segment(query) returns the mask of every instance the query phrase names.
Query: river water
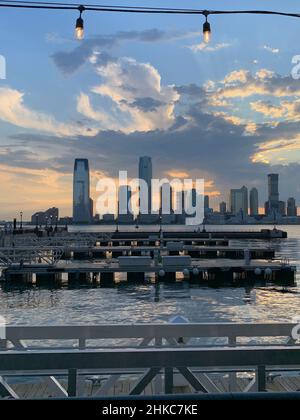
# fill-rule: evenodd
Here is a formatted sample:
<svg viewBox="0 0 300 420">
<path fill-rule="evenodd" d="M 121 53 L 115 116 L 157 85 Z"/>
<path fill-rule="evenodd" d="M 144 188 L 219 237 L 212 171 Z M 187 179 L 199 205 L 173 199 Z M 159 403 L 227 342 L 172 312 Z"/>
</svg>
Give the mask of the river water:
<svg viewBox="0 0 300 420">
<path fill-rule="evenodd" d="M 179 282 L 174 285 L 119 285 L 113 288 L 94 288 L 87 286 L 75 289 L 69 287 L 48 289 L 36 287 L 24 288 L 8 288 L 0 283 L 0 315 L 6 318 L 8 324 L 36 325 L 41 324 L 55 325 L 151 322 L 168 322 L 171 317 L 179 314 L 184 316 L 191 322 L 290 322 L 295 317 L 300 316 L 300 226 L 278 226 L 288 232 L 288 239 L 268 241 L 254 240 L 231 240 L 229 245 L 238 246 L 273 246 L 276 250 L 276 255 L 280 258 L 289 258 L 291 264 L 295 264 L 298 269 L 297 280 L 299 286 L 283 290 L 280 286 L 249 288 L 221 288 L 215 289 L 190 285 L 186 282 Z M 260 226 L 210 226 L 206 230 L 258 230 L 264 227 Z M 103 230 L 103 226 L 83 228 L 87 230 Z M 107 232 L 113 227 L 106 227 Z"/>
</svg>

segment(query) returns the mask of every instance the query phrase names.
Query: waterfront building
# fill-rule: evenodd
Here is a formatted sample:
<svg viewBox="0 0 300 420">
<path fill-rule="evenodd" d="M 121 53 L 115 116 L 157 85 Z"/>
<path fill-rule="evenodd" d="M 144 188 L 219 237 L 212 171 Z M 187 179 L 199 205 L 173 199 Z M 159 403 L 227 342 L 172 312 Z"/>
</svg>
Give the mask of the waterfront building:
<svg viewBox="0 0 300 420">
<path fill-rule="evenodd" d="M 87 159 L 75 159 L 74 167 L 73 188 L 73 223 L 91 223 L 93 211 L 92 206 L 92 201 L 90 197 L 90 183 L 89 168 L 89 164 Z"/>
<path fill-rule="evenodd" d="M 225 203 L 224 201 L 220 203 L 219 206 L 219 211 L 221 214 L 225 214 L 227 210 L 227 208 L 226 201 Z"/>
<path fill-rule="evenodd" d="M 289 197 L 287 201 L 287 216 L 292 217 L 297 216 L 297 208 L 295 199 L 293 197 Z"/>
<path fill-rule="evenodd" d="M 243 186 L 242 188 L 238 189 L 231 189 L 230 192 L 230 201 L 231 213 L 235 215 L 240 214 L 244 217 L 248 215 L 248 191 L 247 187 Z"/>
<path fill-rule="evenodd" d="M 59 218 L 59 209 L 55 207 L 52 207 L 45 211 L 41 211 L 34 213 L 31 217 L 31 224 L 40 226 L 41 225 L 46 225 L 51 226 L 56 224 Z"/>
</svg>

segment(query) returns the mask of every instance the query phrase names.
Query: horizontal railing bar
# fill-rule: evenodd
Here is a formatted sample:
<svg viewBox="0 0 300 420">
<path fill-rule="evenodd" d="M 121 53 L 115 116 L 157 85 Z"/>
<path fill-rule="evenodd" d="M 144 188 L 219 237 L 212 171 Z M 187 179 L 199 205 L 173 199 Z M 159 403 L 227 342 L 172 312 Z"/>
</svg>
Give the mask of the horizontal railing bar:
<svg viewBox="0 0 300 420">
<path fill-rule="evenodd" d="M 81 369 L 78 372 L 78 376 L 104 376 L 135 375 L 139 375 L 146 370 L 142 368 L 134 368 L 130 369 L 112 369 L 108 370 L 98 369 Z M 215 367 L 204 367 L 198 368 L 192 367 L 193 374 L 215 374 L 220 375 L 230 373 L 250 373 L 255 374 L 256 366 L 241 366 L 236 368 L 232 367 L 221 368 Z M 26 371 L 25 376 L 23 370 L 19 371 L 1 371 L 1 376 L 9 378 L 20 377 L 36 378 L 37 377 L 49 377 L 49 371 L 45 370 L 33 371 Z M 266 373 L 288 373 L 298 371 L 300 372 L 300 365 L 287 367 L 274 367 L 270 366 L 266 367 Z M 60 378 L 67 377 L 66 369 L 62 370 L 57 370 L 51 371 L 51 375 Z M 176 367 L 174 373 L 177 374 Z M 162 368 L 161 372 L 163 372 Z"/>
<path fill-rule="evenodd" d="M 127 344 L 123 346 L 86 346 L 85 349 L 92 350 L 98 350 L 102 349 L 109 350 L 114 350 L 127 348 L 128 349 L 156 348 L 157 346 L 153 345 L 149 346 L 142 346 L 138 345 L 136 346 Z M 37 351 L 41 350 L 50 352 L 54 350 L 61 351 L 66 351 L 70 350 L 79 349 L 79 347 L 69 346 L 53 346 L 49 347 L 41 346 L 26 346 L 26 352 L 27 351 Z M 188 347 L 191 348 L 198 348 L 200 347 L 204 349 L 206 348 L 208 349 L 213 347 L 216 348 L 224 348 L 224 344 L 216 344 L 215 343 L 208 345 L 193 345 L 189 344 L 188 346 L 178 346 L 182 348 Z M 248 348 L 257 347 L 266 348 L 273 347 L 276 343 L 270 343 L 264 344 L 260 343 L 254 344 L 250 344 L 243 344 Z M 25 348 L 17 348 L 11 347 L 6 350 L 11 350 L 16 351 L 21 350 L 22 352 Z M 174 348 L 174 346 L 163 345 L 158 347 L 169 348 Z M 284 344 L 278 344 L 279 345 L 286 345 Z"/>
<path fill-rule="evenodd" d="M 52 339 L 77 339 L 81 338 L 88 339 L 131 338 L 140 338 L 157 337 L 161 338 L 176 337 L 222 337 L 227 338 L 231 336 L 238 337 L 281 337 L 290 336 L 293 328 L 297 324 L 289 323 L 270 323 L 258 324 L 248 323 L 242 324 L 228 323 L 212 324 L 214 323 L 200 324 L 143 324 L 121 325 L 120 324 L 64 326 L 6 326 L 6 340 L 19 339 L 27 340 Z"/>
<path fill-rule="evenodd" d="M 19 351 L 8 351 L 0 352 L 0 371 L 14 371 L 18 370 L 24 372 L 31 370 L 49 370 L 70 369 L 74 368 L 81 369 L 107 369 L 112 368 L 117 369 L 121 369 L 157 367 L 197 367 L 202 366 L 211 367 L 220 366 L 224 367 L 233 365 L 234 360 L 234 367 L 243 366 L 269 366 L 300 365 L 300 346 L 291 347 L 277 346 L 264 349 L 259 348 L 235 347 L 237 348 L 184 349 L 180 348 L 166 349 L 126 349 L 93 351 L 89 350 L 80 351 L 76 350 L 70 351 L 52 351 L 49 355 L 48 351 L 29 352 Z"/>
</svg>

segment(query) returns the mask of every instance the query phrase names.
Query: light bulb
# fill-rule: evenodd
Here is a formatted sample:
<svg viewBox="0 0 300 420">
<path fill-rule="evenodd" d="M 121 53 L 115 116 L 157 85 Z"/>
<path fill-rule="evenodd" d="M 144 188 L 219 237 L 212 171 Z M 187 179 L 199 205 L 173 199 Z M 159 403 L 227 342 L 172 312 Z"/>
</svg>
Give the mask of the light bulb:
<svg viewBox="0 0 300 420">
<path fill-rule="evenodd" d="M 203 38 L 205 43 L 209 43 L 211 36 L 211 31 L 210 24 L 207 20 L 205 23 L 204 21 L 203 28 Z"/>
<path fill-rule="evenodd" d="M 84 37 L 84 23 L 82 18 L 80 16 L 76 21 L 75 33 L 76 37 L 78 40 L 82 40 Z"/>
</svg>

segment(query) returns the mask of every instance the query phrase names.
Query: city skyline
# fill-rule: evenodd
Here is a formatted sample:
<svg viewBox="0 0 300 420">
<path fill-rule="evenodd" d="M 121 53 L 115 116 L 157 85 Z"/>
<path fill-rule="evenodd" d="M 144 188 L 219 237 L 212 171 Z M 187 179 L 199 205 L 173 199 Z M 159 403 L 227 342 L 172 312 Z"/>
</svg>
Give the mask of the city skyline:
<svg viewBox="0 0 300 420">
<path fill-rule="evenodd" d="M 292 78 L 293 57 L 299 55 L 298 46 L 294 41 L 298 33 L 298 20 L 261 16 L 232 16 L 212 17 L 212 38 L 209 45 L 202 43 L 202 23 L 198 17 L 162 16 L 127 16 L 90 14 L 84 40 L 79 43 L 75 41 L 72 25 L 66 25 L 69 15 L 49 13 L 46 20 L 41 18 L 41 12 L 33 10 L 27 17 L 26 28 L 22 33 L 25 49 L 20 52 L 18 31 L 12 31 L 9 21 L 4 19 L 0 31 L 2 42 L 0 53 L 6 58 L 7 68 L 6 80 L 0 80 L 0 180 L 1 184 L 0 207 L 0 219 L 8 219 L 22 211 L 27 220 L 35 210 L 59 206 L 62 215 L 71 215 L 73 163 L 75 156 L 85 156 L 90 161 L 92 195 L 99 176 L 114 176 L 115 168 L 126 168 L 131 176 L 135 176 L 137 159 L 144 155 L 152 156 L 157 176 L 188 176 L 192 178 L 205 178 L 207 191 L 213 208 L 217 209 L 220 201 L 228 201 L 227 190 L 245 185 L 250 190 L 254 187 L 258 189 L 262 198 L 268 195 L 264 175 L 277 172 L 280 176 L 283 202 L 293 196 L 300 202 L 300 190 L 297 184 L 299 170 L 300 142 L 298 103 L 300 99 L 299 81 Z M 270 7 L 267 0 L 244 0 L 243 7 L 262 9 Z M 25 28 L 22 14 L 14 10 L 5 11 L 21 30 Z M 241 8 L 238 1 L 228 0 L 226 8 Z M 211 0 L 210 7 L 217 9 L 223 6 L 219 0 Z M 199 7 L 197 0 L 186 0 L 186 7 Z M 287 0 L 284 9 L 295 10 L 295 3 Z M 283 10 L 281 1 L 273 1 L 272 8 Z M 172 0 L 172 7 L 180 7 L 182 1 Z M 161 1 L 152 0 L 151 6 L 159 5 Z M 282 31 L 276 31 L 279 23 Z M 260 201 L 260 212 L 264 203 Z"/>
<path fill-rule="evenodd" d="M 245 185 L 240 188 L 229 189 L 227 201 L 219 201 L 217 207 L 210 207 L 210 197 L 204 189 L 203 201 L 204 207 L 204 214 L 206 218 L 213 214 L 222 214 L 241 215 L 241 222 L 248 216 L 271 216 L 275 218 L 281 216 L 297 216 L 297 204 L 294 197 L 289 197 L 286 202 L 279 200 L 279 174 L 267 174 L 268 195 L 263 209 L 259 207 L 259 191 L 254 187 L 249 190 Z M 74 162 L 73 181 L 73 215 L 63 215 L 62 219 L 73 219 L 73 223 L 93 223 L 99 215 L 94 209 L 94 203 L 90 193 L 90 170 L 88 158 L 76 158 Z M 143 156 L 139 158 L 137 170 L 139 179 L 144 180 L 148 187 L 148 211 L 151 215 L 151 210 L 157 208 L 159 214 L 172 215 L 179 208 L 184 209 L 184 200 L 182 192 L 174 190 L 168 182 L 163 181 L 156 198 L 151 189 L 152 180 L 156 175 L 153 171 L 152 158 L 148 156 Z M 117 185 L 116 196 L 117 205 L 114 215 L 125 223 L 132 223 L 134 219 L 126 217 L 130 215 L 136 216 L 140 213 L 133 210 L 132 194 L 137 192 L 132 191 L 130 185 Z M 40 209 L 31 215 L 31 223 L 38 225 L 47 224 L 51 216 L 51 223 L 57 221 L 59 209 L 55 206 L 45 211 Z M 192 188 L 191 204 L 195 207 L 196 197 L 196 189 Z M 175 219 L 164 219 L 169 223 L 175 223 Z M 162 193 L 164 197 L 164 206 L 162 206 Z M 99 214 L 109 216 L 111 212 Z"/>
<path fill-rule="evenodd" d="M 139 197 L 137 210 L 134 212 L 137 190 L 132 190 L 129 178 L 126 184 L 116 184 L 115 199 L 117 204 L 114 212 L 110 211 L 99 214 L 93 212 L 93 201 L 90 196 L 90 171 L 88 158 L 76 158 L 74 162 L 73 187 L 73 223 L 92 223 L 107 215 L 109 223 L 112 213 L 118 221 L 120 217 L 123 223 L 133 223 L 133 217 L 138 217 L 141 222 L 156 223 L 156 219 L 144 218 L 145 214 L 154 215 L 157 207 L 158 214 L 164 217 L 165 223 L 173 223 L 184 222 L 185 212 L 185 193 L 172 188 L 172 179 L 159 181 L 160 185 L 157 198 L 152 190 L 152 183 L 156 176 L 153 171 L 152 160 L 151 156 L 141 156 L 138 162 L 138 179 L 145 182 L 147 189 L 147 198 L 146 209 L 142 211 L 141 202 Z M 212 216 L 219 214 L 224 215 L 238 216 L 237 223 L 246 222 L 249 216 L 254 218 L 263 216 L 276 219 L 283 216 L 293 217 L 297 216 L 297 205 L 294 197 L 289 197 L 286 203 L 280 200 L 279 174 L 267 174 L 268 195 L 264 207 L 264 212 L 259 211 L 259 191 L 254 187 L 249 191 L 245 185 L 238 189 L 230 189 L 228 202 L 220 201 L 218 210 L 210 207 L 210 196 L 203 191 L 204 222 L 208 222 Z M 39 217 L 48 219 L 47 213 L 53 209 L 49 209 L 45 212 L 38 212 L 31 216 L 32 223 L 37 223 Z M 196 188 L 191 189 L 191 204 L 195 209 L 197 193 Z M 140 182 L 139 191 L 143 186 Z M 111 195 L 114 191 L 107 191 Z M 58 209 L 56 219 L 58 219 Z"/>
</svg>

